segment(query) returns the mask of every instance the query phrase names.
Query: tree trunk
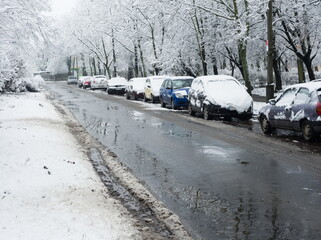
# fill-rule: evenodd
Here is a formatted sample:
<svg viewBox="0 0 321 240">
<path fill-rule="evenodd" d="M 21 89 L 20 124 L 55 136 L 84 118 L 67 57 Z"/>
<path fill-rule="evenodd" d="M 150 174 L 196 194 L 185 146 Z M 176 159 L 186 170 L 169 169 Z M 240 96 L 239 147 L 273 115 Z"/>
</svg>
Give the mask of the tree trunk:
<svg viewBox="0 0 321 240">
<path fill-rule="evenodd" d="M 146 67 L 145 66 L 143 52 L 141 47 L 140 40 L 138 40 L 138 46 L 140 54 L 140 57 L 142 65 L 142 75 L 143 77 L 147 77 Z"/>
<path fill-rule="evenodd" d="M 305 76 L 303 63 L 299 58 L 297 61 L 298 71 L 299 84 L 300 83 L 304 83 L 305 81 Z"/>
<path fill-rule="evenodd" d="M 87 76 L 86 66 L 84 54 L 81 54 L 82 64 L 82 74 L 83 76 Z"/>
<path fill-rule="evenodd" d="M 117 72 L 117 67 L 116 56 L 115 45 L 114 30 L 112 30 L 112 45 L 113 61 L 113 77 L 117 77 L 118 73 Z"/>
<path fill-rule="evenodd" d="M 241 40 L 239 43 L 239 53 L 241 65 L 242 66 L 241 69 L 240 69 L 245 82 L 245 86 L 247 87 L 248 94 L 249 92 L 250 96 L 253 89 L 252 85 L 251 85 L 249 73 L 247 58 L 247 49 L 245 45 Z"/>
<path fill-rule="evenodd" d="M 279 60 L 275 58 L 273 58 L 273 67 L 275 79 L 276 86 L 275 87 L 275 91 L 283 90 L 282 89 L 282 82 L 280 68 Z"/>
<path fill-rule="evenodd" d="M 134 43 L 134 73 L 135 77 L 138 77 L 139 76 L 139 72 L 138 57 L 138 51 L 136 43 Z"/>
<path fill-rule="evenodd" d="M 93 75 L 97 75 L 96 65 L 95 60 L 95 58 L 93 58 L 92 61 L 93 71 Z"/>
</svg>

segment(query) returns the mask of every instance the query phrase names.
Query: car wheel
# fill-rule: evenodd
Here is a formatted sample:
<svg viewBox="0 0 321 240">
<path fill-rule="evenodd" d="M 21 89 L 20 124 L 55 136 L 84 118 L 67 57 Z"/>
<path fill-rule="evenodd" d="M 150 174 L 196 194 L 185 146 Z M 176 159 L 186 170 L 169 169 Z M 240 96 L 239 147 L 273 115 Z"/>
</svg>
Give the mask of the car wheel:
<svg viewBox="0 0 321 240">
<path fill-rule="evenodd" d="M 306 141 L 313 141 L 315 139 L 316 135 L 315 131 L 314 130 L 312 125 L 311 125 L 310 121 L 306 120 L 304 120 L 301 127 L 302 133 L 303 136 Z"/>
<path fill-rule="evenodd" d="M 160 101 L 161 107 L 165 108 L 166 106 L 166 104 L 164 103 L 162 98 L 160 96 Z"/>
<path fill-rule="evenodd" d="M 195 114 L 195 110 L 194 112 L 190 103 L 188 105 L 188 111 L 189 115 L 194 116 Z"/>
<path fill-rule="evenodd" d="M 268 134 L 272 133 L 274 129 L 272 127 L 268 119 L 265 115 L 262 115 L 260 118 L 260 122 L 261 128 L 264 134 Z"/>
<path fill-rule="evenodd" d="M 129 94 L 127 92 L 126 94 L 126 99 L 129 100 L 130 98 Z"/>
<path fill-rule="evenodd" d="M 143 97 L 144 102 L 147 102 L 148 101 L 145 94 L 144 95 L 144 99 Z"/>
<path fill-rule="evenodd" d="M 210 114 L 209 113 L 208 105 L 204 105 L 203 108 L 203 118 L 206 120 L 210 120 L 211 118 Z"/>
<path fill-rule="evenodd" d="M 151 95 L 151 102 L 154 103 L 155 103 L 155 99 L 153 95 Z"/>
</svg>

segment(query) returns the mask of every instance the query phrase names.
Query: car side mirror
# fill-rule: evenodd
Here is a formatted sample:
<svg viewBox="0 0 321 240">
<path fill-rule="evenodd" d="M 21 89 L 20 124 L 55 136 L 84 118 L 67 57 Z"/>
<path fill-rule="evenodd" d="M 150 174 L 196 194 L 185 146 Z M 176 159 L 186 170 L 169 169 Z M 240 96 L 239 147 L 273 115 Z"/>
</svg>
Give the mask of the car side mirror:
<svg viewBox="0 0 321 240">
<path fill-rule="evenodd" d="M 276 100 L 275 99 L 271 99 L 267 102 L 271 105 L 275 105 L 276 104 Z"/>
<path fill-rule="evenodd" d="M 165 88 L 171 90 L 173 88 L 171 87 L 167 87 Z"/>
</svg>

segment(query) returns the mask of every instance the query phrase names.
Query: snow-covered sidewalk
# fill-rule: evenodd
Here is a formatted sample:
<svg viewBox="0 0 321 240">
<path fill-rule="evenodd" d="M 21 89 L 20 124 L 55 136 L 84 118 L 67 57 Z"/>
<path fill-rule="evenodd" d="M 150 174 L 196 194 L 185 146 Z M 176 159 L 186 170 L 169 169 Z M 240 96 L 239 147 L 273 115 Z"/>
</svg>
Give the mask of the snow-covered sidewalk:
<svg viewBox="0 0 321 240">
<path fill-rule="evenodd" d="M 63 119 L 43 93 L 22 93 L 18 94 L 6 94 L 0 95 L 0 193 L 0 239 L 30 239 L 34 240 L 45 239 L 141 239 L 140 233 L 135 229 L 135 220 L 128 216 L 127 211 L 119 202 L 109 197 L 109 194 L 92 167 L 84 151 L 77 143 L 75 138 L 68 130 Z"/>
</svg>

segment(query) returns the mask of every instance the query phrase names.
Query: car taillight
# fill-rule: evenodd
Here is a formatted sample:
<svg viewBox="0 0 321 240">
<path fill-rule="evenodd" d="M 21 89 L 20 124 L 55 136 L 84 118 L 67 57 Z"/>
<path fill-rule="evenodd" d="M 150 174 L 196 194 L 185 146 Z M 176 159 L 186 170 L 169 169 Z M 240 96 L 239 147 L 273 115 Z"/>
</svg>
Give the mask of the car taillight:
<svg viewBox="0 0 321 240">
<path fill-rule="evenodd" d="M 316 106 L 316 109 L 317 115 L 321 116 L 321 102 L 318 102 Z"/>
</svg>

